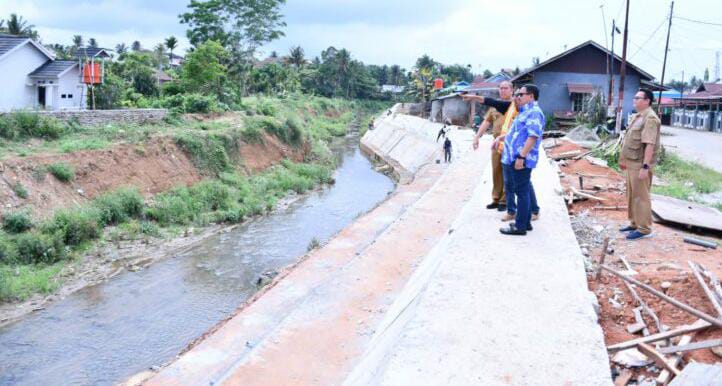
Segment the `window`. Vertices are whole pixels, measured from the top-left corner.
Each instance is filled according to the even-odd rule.
[[[572,111],[576,112],[580,112],[583,110],[584,106],[591,97],[591,94],[581,93],[573,93],[571,94],[572,104]]]
[[[61,98],[64,99],[68,98],[67,97],[67,95],[65,94],[61,94]]]
[[[73,97],[73,94],[67,94],[67,98],[70,99],[74,98]]]

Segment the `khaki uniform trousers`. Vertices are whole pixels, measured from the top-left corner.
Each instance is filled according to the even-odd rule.
[[[502,205],[506,205],[506,197],[504,189],[504,184],[502,164],[501,162],[502,156],[495,148],[491,153],[492,175],[493,179],[492,194],[492,199],[494,203],[497,203]]]
[[[650,169],[648,178],[643,180],[639,178],[639,173],[640,169],[632,167],[627,169],[627,178],[626,185],[628,204],[628,217],[631,226],[636,228],[641,234],[650,234],[652,223],[651,200],[650,191],[652,184],[652,172]]]

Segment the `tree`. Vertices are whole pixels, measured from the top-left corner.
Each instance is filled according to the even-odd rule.
[[[172,60],[173,52],[177,47],[178,41],[176,37],[172,36],[169,36],[165,41],[165,46],[168,48],[169,52],[169,56]]]
[[[439,64],[426,54],[424,54],[424,55],[418,58],[416,62],[415,67],[417,70],[424,69],[432,70],[433,71]]]
[[[30,37],[36,39],[38,35],[36,31],[33,31],[34,25],[29,25],[27,21],[23,19],[23,17],[14,13],[10,15],[10,18],[6,22],[7,26],[6,29],[8,34],[13,35],[23,36]]]
[[[708,82],[709,80],[709,68],[705,68],[704,74],[703,76],[704,82]]]
[[[118,73],[129,83],[136,92],[145,96],[154,96],[158,94],[157,79],[155,75],[153,66],[154,62],[153,58],[149,53],[132,52],[125,55],[124,61],[120,64]]]
[[[259,46],[285,35],[280,29],[285,26],[280,11],[280,7],[286,0],[192,0],[188,6],[190,11],[180,15],[181,23],[188,24],[187,35],[192,45],[196,46],[208,40],[215,40],[226,48],[235,47],[252,55]]]
[[[6,32],[5,21],[4,19],[0,19],[0,32]]]
[[[294,46],[289,51],[288,63],[294,66],[298,69],[302,67],[305,63],[304,52],[303,48],[300,46]]]
[[[156,67],[162,68],[166,66],[168,62],[168,57],[166,54],[166,47],[164,43],[160,43],[155,46],[154,51],[154,59],[155,63],[154,63]]]
[[[398,86],[400,83],[400,77],[402,76],[403,72],[400,67],[399,65],[392,65],[390,68],[390,72],[389,77],[392,84]]]
[[[95,38],[90,38],[88,41],[88,47],[91,48],[97,48],[98,46],[98,44]]]
[[[532,57],[532,65],[535,66],[539,65],[540,63],[540,58],[538,57]]]
[[[487,79],[493,76],[494,75],[489,69],[485,69],[482,76],[483,76],[484,79]]]
[[[83,46],[83,37],[80,35],[74,35],[72,40],[73,42],[73,46],[76,50],[77,49]]]
[[[197,47],[186,56],[186,60],[182,68],[182,81],[187,91],[215,95],[221,100],[225,99],[224,87],[226,82],[227,66],[223,63],[227,62],[229,54],[222,45],[218,42],[211,40],[196,46]]]
[[[128,52],[128,49],[125,43],[120,43],[115,46],[115,50],[119,56],[122,56]]]
[[[140,42],[136,40],[136,41],[133,42],[131,46],[131,50],[135,52],[138,52],[142,50],[142,46]]]

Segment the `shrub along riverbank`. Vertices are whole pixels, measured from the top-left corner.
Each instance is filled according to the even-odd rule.
[[[352,122],[366,122],[367,116],[388,106],[378,102],[352,101],[295,95],[287,98],[247,97],[243,112],[231,115],[231,119],[205,119],[200,122],[174,115],[161,125],[140,126],[124,125],[90,128],[44,119],[29,118],[29,113],[10,114],[0,118],[0,149],[8,149],[18,155],[52,152],[70,152],[82,149],[107,147],[117,143],[139,143],[157,135],[171,136],[179,146],[187,152],[198,170],[208,178],[190,187],[180,187],[158,194],[146,201],[137,188],[123,188],[100,195],[80,206],[59,210],[48,219],[37,219],[29,208],[19,208],[3,213],[0,234],[0,302],[24,300],[35,293],[51,293],[62,284],[59,273],[71,262],[80,260],[93,244],[119,237],[173,237],[182,227],[207,225],[213,223],[237,223],[272,209],[278,200],[291,192],[302,193],[331,180],[334,162],[326,142],[335,137],[345,135]],[[307,146],[312,151],[302,164],[287,160],[256,175],[245,175],[240,167],[243,161],[238,154],[239,144],[263,141],[264,131],[293,147]],[[47,167],[59,180],[67,182],[73,179],[73,168],[60,164]],[[53,135],[49,136],[32,125],[53,127]],[[20,186],[13,189],[22,192],[24,187]]]

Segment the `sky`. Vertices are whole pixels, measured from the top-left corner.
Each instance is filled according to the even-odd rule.
[[[544,60],[590,39],[609,47],[612,18],[623,29],[625,0],[443,0],[289,0],[281,9],[287,24],[284,37],[263,47],[260,56],[275,51],[285,55],[291,46],[301,45],[310,59],[329,46],[349,49],[353,57],[367,64],[398,64],[409,70],[418,57],[426,53],[441,63],[471,65],[475,74],[489,68],[493,73],[501,68],[530,67],[533,56]],[[94,36],[101,46],[112,48],[118,43],[138,40],[150,49],[171,34],[181,39],[180,52],[189,46],[185,34],[186,26],[179,22],[178,15],[185,11],[189,0],[0,0],[0,17],[6,18],[11,13],[18,13],[36,27],[44,43],[71,44],[72,36],[80,33],[86,40]],[[694,76],[700,77],[708,67],[712,79],[715,73],[716,51],[722,51],[722,0],[677,0],[675,4],[665,80]],[[659,79],[661,74],[670,0],[630,0],[628,60]],[[622,35],[616,35],[615,52],[622,54]]]

